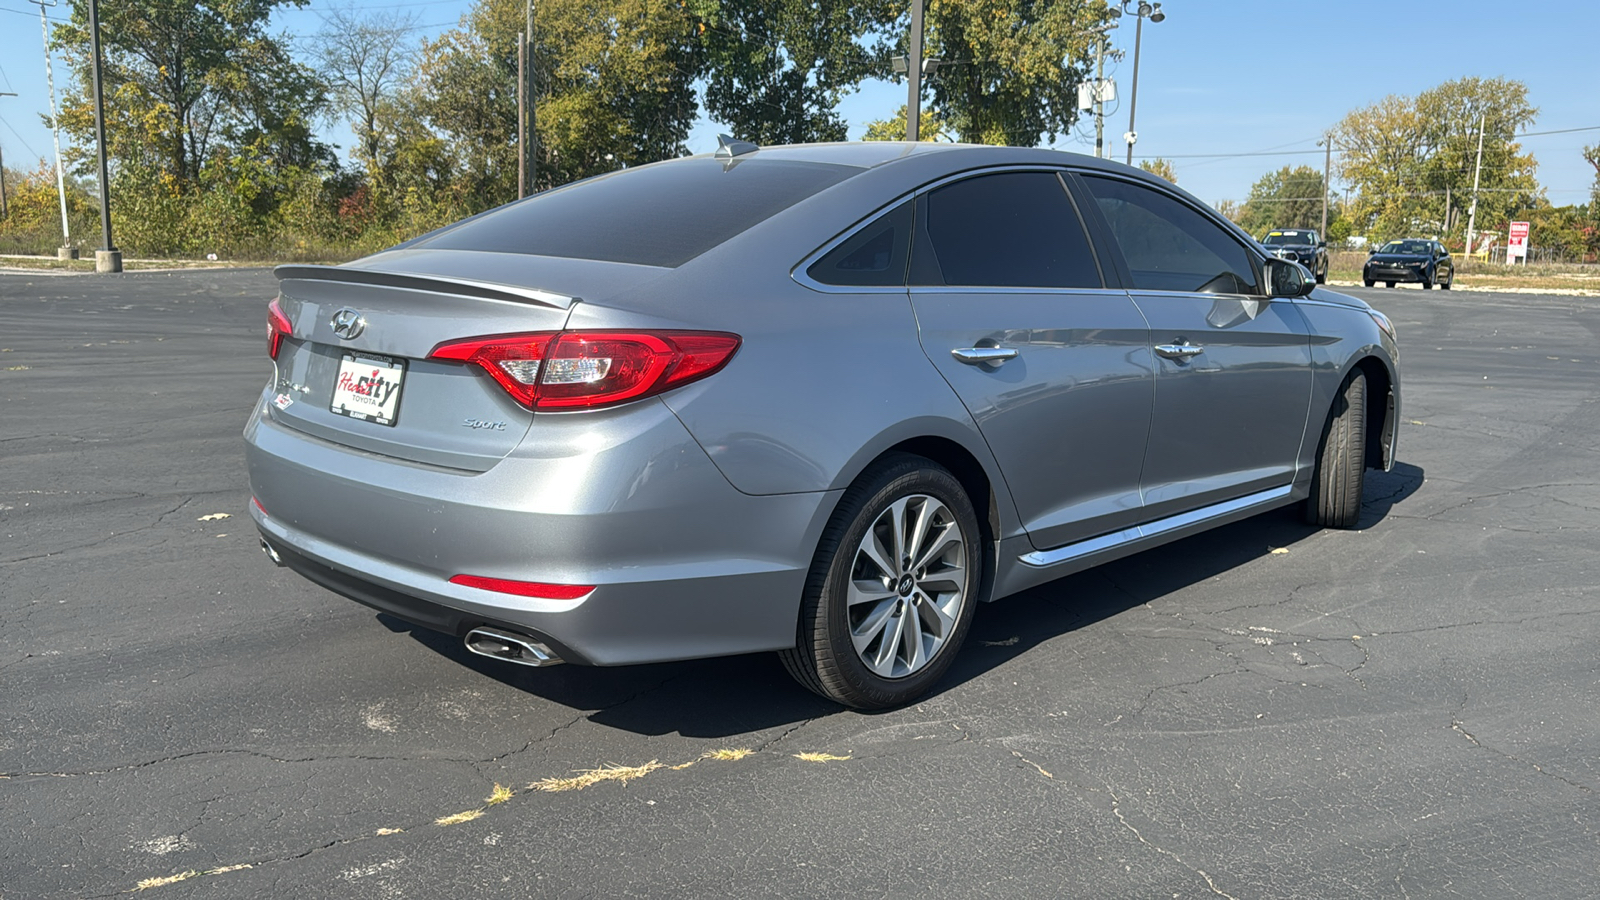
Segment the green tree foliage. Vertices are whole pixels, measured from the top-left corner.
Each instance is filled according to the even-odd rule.
[[[293,60],[285,43],[266,32],[272,11],[282,5],[302,5],[307,0],[125,0],[100,9],[109,154],[121,165],[141,167],[170,176],[183,188],[193,184],[213,152],[236,152],[247,147],[261,162],[280,169],[324,164],[332,158],[325,147],[314,139],[312,126],[326,102],[319,83],[308,68]],[[72,0],[70,20],[55,27],[51,44],[62,50],[72,68],[73,84],[62,105],[61,122],[80,147],[92,147],[93,116],[86,0]]]
[[[1272,228],[1319,228],[1321,223],[1323,186],[1323,173],[1307,166],[1285,167],[1262,176],[1251,188],[1249,195],[1236,220],[1248,233],[1259,238]]]
[[[1533,206],[1538,192],[1533,156],[1523,153],[1514,135],[1534,122],[1538,110],[1528,103],[1526,85],[1515,80],[1464,78],[1445,83],[1413,97],[1391,96],[1372,106],[1350,112],[1333,132],[1341,177],[1355,186],[1360,196],[1352,215],[1375,241],[1414,234],[1459,234],[1465,223],[1464,209],[1470,204],[1481,120],[1484,142],[1477,220],[1480,227],[1500,227],[1514,208]]]
[[[1142,160],[1139,164],[1139,168],[1175,184],[1179,183],[1171,161],[1160,157],[1149,160]]]
[[[932,95],[932,107],[963,142],[1031,146],[1070,130],[1077,117],[1077,85],[1087,79],[1097,28],[1110,20],[1110,8],[1101,0],[928,0],[926,54],[943,61],[925,82]],[[907,18],[895,26],[904,35]],[[902,37],[899,52],[906,53]]]
[[[694,22],[684,6],[665,0],[542,0],[536,6],[534,84],[538,146],[537,187],[541,189],[616,168],[680,155],[698,110],[692,86],[697,74]],[[521,0],[478,0],[457,28],[424,45],[414,81],[412,109],[445,138],[447,156],[455,161],[469,202],[480,209],[516,198],[517,189],[517,48],[526,18]]]
[[[841,98],[868,76],[883,71],[883,56],[868,49],[869,38],[886,34],[901,9],[891,0],[868,0],[852,3],[799,0],[689,0],[687,8],[697,17],[706,70],[706,106],[711,119],[729,126],[736,137],[761,143],[793,143],[845,140],[847,124],[835,109]]]
[[[863,139],[870,141],[904,141],[906,136],[907,116],[907,107],[903,104],[892,119],[874,121],[869,123]],[[920,111],[918,136],[920,141],[951,141],[952,139],[944,122],[931,110],[924,109]]]

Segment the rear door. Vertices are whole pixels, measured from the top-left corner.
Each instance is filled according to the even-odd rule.
[[[1038,170],[1007,170],[966,177],[934,188],[918,197],[909,282],[924,351],[968,408],[995,456],[1035,548],[1048,549],[1134,525],[1140,518],[1139,473],[1151,416],[1152,367],[1145,319],[1123,290],[1107,286],[1079,214],[1058,173]]]
[[[1149,322],[1156,367],[1153,418],[1141,483],[1148,518],[1154,519],[1291,483],[1306,425],[1312,381],[1309,327],[1292,301],[1268,299],[1259,288],[1256,260],[1233,234],[1175,194],[1133,181],[1085,174],[1078,178],[1116,247],[1111,260],[1126,273],[1132,297]]]

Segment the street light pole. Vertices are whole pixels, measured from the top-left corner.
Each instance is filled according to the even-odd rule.
[[[1475,224],[1482,156],[1484,134],[1485,116],[1480,114],[1479,130],[1473,189],[1469,212],[1469,220],[1466,237],[1465,250],[1465,256],[1470,257],[1472,253],[1472,245],[1474,237]]]
[[[92,68],[100,195],[100,209],[102,224],[103,247],[96,252],[96,272],[122,272],[121,253],[113,245],[109,201],[110,190],[105,137],[102,73],[102,57],[98,16],[98,0],[89,0],[89,20],[92,48]]]
[[[48,30],[46,6],[54,7],[57,0],[32,0],[40,8],[45,67],[47,78],[47,88],[49,95],[51,123],[54,144],[56,176],[63,237],[62,245],[58,250],[58,259],[76,259],[78,255],[77,249],[71,246],[70,231],[64,185],[64,174],[61,152],[58,115],[55,99],[52,62],[48,44]]]
[[[923,64],[923,0],[911,0],[911,21],[908,45],[907,70],[908,84],[908,97],[906,109],[906,140],[910,142],[919,141],[921,80]]]
[[[1321,228],[1319,232],[1320,237],[1323,241],[1327,241],[1327,236],[1330,185],[1329,178],[1331,167],[1331,152],[1332,136],[1330,132],[1325,134],[1324,140],[1318,142],[1325,147],[1325,156],[1324,179],[1322,193],[1322,207]]]
[[[1127,146],[1126,164],[1132,165],[1134,145],[1137,139],[1137,133],[1135,128],[1140,51],[1143,19],[1148,18],[1155,24],[1164,20],[1165,15],[1161,10],[1161,4],[1139,0],[1138,6],[1132,14],[1137,17],[1133,75],[1130,99],[1130,116],[1128,132],[1124,135]],[[1127,14],[1129,5],[1134,0],[1122,0],[1120,13]]]

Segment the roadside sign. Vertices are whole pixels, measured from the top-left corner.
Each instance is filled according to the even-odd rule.
[[[1510,222],[1506,254],[1506,263],[1512,263],[1519,259],[1525,264],[1527,259],[1528,245],[1528,240],[1530,229],[1530,222]]]

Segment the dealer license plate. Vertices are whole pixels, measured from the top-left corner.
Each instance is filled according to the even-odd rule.
[[[405,374],[405,365],[403,361],[380,356],[356,353],[344,353],[334,387],[330,409],[333,413],[373,422],[392,427],[397,421],[401,390]]]

